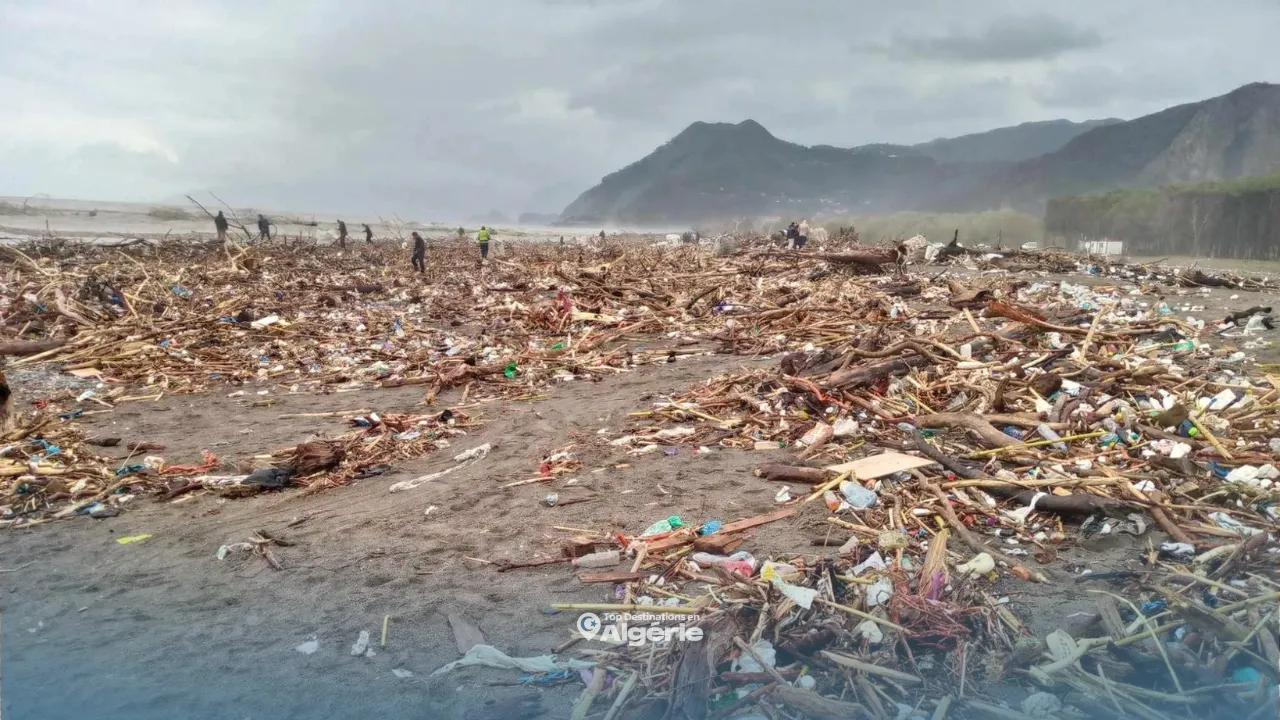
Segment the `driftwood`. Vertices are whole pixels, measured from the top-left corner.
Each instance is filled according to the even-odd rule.
[[[927,441],[919,431],[915,430],[913,434],[916,449],[962,478],[988,480],[991,484],[984,484],[983,488],[992,494],[1029,506],[1040,492],[1012,484],[998,485],[981,471],[946,454]],[[1126,503],[1084,493],[1075,493],[1069,496],[1045,494],[1035,501],[1035,508],[1040,511],[1064,514],[1081,514],[1088,515],[1100,512],[1120,516],[1122,510],[1127,510],[1130,506]]]
[[[836,474],[824,468],[807,467],[776,464],[766,464],[758,468],[754,473],[759,477],[767,481],[775,481],[817,484],[830,479]]]
[[[824,384],[829,387],[848,390],[873,384],[887,377],[904,373],[913,368],[922,367],[931,363],[931,359],[918,355],[889,361],[865,367],[855,368],[833,373]]]
[[[38,341],[16,341],[0,342],[0,356],[24,356],[35,355],[62,347],[66,341],[56,340],[40,340]]]
[[[871,718],[875,717],[864,707],[860,705],[828,698],[812,691],[787,685],[779,684],[773,692],[773,697],[779,702],[800,712],[803,717],[819,720],[849,720],[853,718],[864,717]]]
[[[940,413],[929,415],[923,415],[916,418],[916,425],[921,428],[947,428],[960,427],[971,431],[982,439],[987,445],[998,448],[1021,445],[1022,443],[997,429],[981,416],[974,413],[964,412],[960,413]]]

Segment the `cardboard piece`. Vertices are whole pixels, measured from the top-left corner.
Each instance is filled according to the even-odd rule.
[[[825,469],[839,473],[850,472],[854,478],[864,480],[873,479],[887,476],[897,473],[936,464],[933,460],[892,451],[887,451],[880,454],[841,464],[829,466]]]

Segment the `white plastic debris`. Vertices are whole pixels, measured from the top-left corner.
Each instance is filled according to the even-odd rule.
[[[971,574],[984,575],[991,572],[995,569],[995,562],[991,555],[985,552],[977,555],[969,561],[956,567],[957,571],[963,576]]]
[[[859,429],[859,425],[857,421],[849,418],[841,418],[836,421],[833,426],[833,433],[834,437],[841,438],[855,435]]]
[[[350,652],[351,656],[358,656],[363,655],[369,650],[370,638],[369,632],[363,630],[359,632],[357,639],[351,647]]]
[[[867,588],[867,592],[866,603],[868,608],[873,608],[886,603],[893,596],[894,592],[893,584],[890,578],[882,576]]]
[[[761,639],[751,646],[757,656],[769,667],[774,667],[776,663],[776,651],[771,642],[765,639]],[[733,662],[732,672],[751,673],[765,672],[764,668],[751,654],[745,653]]]
[[[781,579],[776,577],[772,580],[772,584],[786,597],[792,600],[803,609],[808,610],[811,606],[818,594],[817,590],[807,588],[789,583]]]
[[[1254,484],[1259,475],[1259,468],[1249,465],[1244,465],[1232,469],[1227,475],[1225,479],[1228,482],[1237,482],[1249,484]]]
[[[1063,708],[1061,703],[1055,695],[1045,692],[1037,692],[1027,697],[1021,704],[1022,711],[1029,716],[1037,718],[1048,718]]]
[[[502,669],[512,669],[530,673],[541,673],[567,669],[585,669],[594,667],[596,663],[592,661],[571,660],[557,661],[550,655],[531,657],[512,657],[489,645],[480,644],[472,647],[462,659],[450,663],[433,672],[432,676],[441,675],[460,667],[480,665]]]
[[[883,631],[880,629],[879,624],[871,620],[865,620],[854,628],[853,632],[854,636],[863,639],[872,644],[880,644],[883,640]]]
[[[457,464],[444,470],[404,481],[398,482],[390,486],[389,491],[393,493],[408,490],[414,489],[424,483],[432,481],[482,459],[486,456],[491,449],[491,443],[484,444],[455,455],[453,459]]]
[[[310,655],[316,652],[319,646],[318,639],[313,635],[307,640],[295,647],[296,651],[305,655]]]
[[[876,551],[864,561],[853,568],[852,571],[853,575],[857,576],[869,569],[878,570],[886,568],[886,564],[879,552]]]
[[[1160,547],[1161,552],[1180,559],[1191,559],[1195,554],[1195,547],[1189,543],[1169,542],[1163,542]]]

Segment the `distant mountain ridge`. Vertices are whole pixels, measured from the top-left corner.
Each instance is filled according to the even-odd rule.
[[[651,224],[689,223],[743,216],[799,216],[906,211],[967,211],[1006,207],[1039,209],[1047,197],[1189,181],[1230,179],[1280,170],[1280,85],[1255,83],[1209,100],[1179,106],[1129,121],[1109,119],[1076,123],[1064,120],[1031,123],[910,146],[877,144],[844,149],[825,145],[809,147],[781,140],[752,119],[735,124],[695,122],[649,155],[610,175],[578,197],[561,213],[561,222]]]

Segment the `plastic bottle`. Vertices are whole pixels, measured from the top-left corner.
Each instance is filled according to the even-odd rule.
[[[1052,442],[1052,446],[1056,452],[1066,453],[1068,449],[1067,445],[1061,441],[1061,437],[1046,424],[1042,423],[1038,426],[1037,431],[1044,439]]]
[[[829,509],[833,512],[837,511],[841,505],[841,501],[837,495],[830,490],[824,491],[824,502]]]
[[[878,498],[875,492],[866,488],[860,484],[852,481],[844,481],[840,483],[841,493],[850,506],[857,509],[865,509],[875,507],[878,503]]]
[[[1249,335],[1260,334],[1266,331],[1266,327],[1264,323],[1264,315],[1252,315],[1249,319],[1243,331],[1244,335]]]
[[[599,568],[615,566],[621,563],[621,556],[618,550],[608,550],[588,554],[573,560],[571,565],[581,568]]]
[[[719,565],[729,571],[738,573],[749,578],[754,572],[756,562],[754,557],[749,552],[743,551],[738,551],[729,556],[724,556],[701,552],[696,552],[689,558],[701,566]]]
[[[1187,419],[1182,421],[1178,427],[1178,435],[1185,437],[1197,437],[1200,433],[1198,428],[1193,424],[1191,420]]]

